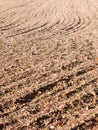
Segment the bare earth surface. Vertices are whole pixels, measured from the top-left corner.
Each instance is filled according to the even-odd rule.
[[[0,130],[67,130],[98,130],[98,0],[0,0]]]

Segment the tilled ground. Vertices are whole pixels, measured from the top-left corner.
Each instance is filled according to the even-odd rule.
[[[55,0],[20,0],[16,2],[15,0],[0,0],[0,130],[53,130],[51,129],[60,130],[98,130],[98,44],[98,4],[97,0],[81,0]]]

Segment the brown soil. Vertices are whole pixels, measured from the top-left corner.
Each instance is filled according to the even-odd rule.
[[[0,0],[0,130],[59,130],[98,130],[98,1],[96,0],[16,0]]]

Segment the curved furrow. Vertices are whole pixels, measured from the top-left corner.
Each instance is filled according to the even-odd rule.
[[[72,25],[70,18],[69,21],[65,22],[66,20],[66,18],[64,22],[63,20],[63,24],[63,25],[62,24],[62,23],[59,23],[62,21],[59,20],[54,24],[48,27],[43,30],[40,31],[43,33],[45,32],[50,33],[50,34],[54,32],[56,28],[60,31],[60,30],[64,30],[62,29],[58,29],[62,27],[60,26],[68,26],[69,24],[69,26]],[[56,33],[56,34],[60,34],[58,33],[60,32]],[[75,18],[73,21],[74,23]],[[52,31],[53,31],[53,32],[52,32]]]
[[[36,30],[37,31],[38,29],[45,28],[46,25],[49,23],[46,21],[46,22],[43,22],[44,21],[40,22],[40,19],[39,22],[38,21],[32,25],[30,25],[24,28],[19,28],[19,27],[21,27],[21,23],[20,26],[18,26],[18,28],[17,28],[17,25],[16,28],[14,28],[15,26],[14,27],[13,26],[10,28],[15,29],[10,31],[12,31],[12,35],[9,35],[9,37],[18,36],[18,35],[28,34]],[[27,20],[25,20],[27,22]],[[35,16],[32,16],[35,17]],[[30,22],[28,21],[28,22]],[[40,11],[39,11],[40,12]],[[23,24],[23,23],[22,23]],[[12,27],[13,27],[13,28]],[[19,29],[18,28],[19,28]],[[14,31],[14,32],[13,32]]]
[[[48,28],[49,25],[48,24],[49,24],[49,21],[46,21],[46,23],[44,21],[43,24],[39,21],[38,26],[33,25],[31,27],[22,28],[22,29],[16,30],[17,34],[15,34],[14,36],[17,36],[18,35],[28,34],[28,33],[30,34],[31,33],[33,32],[33,34],[39,33],[38,32],[40,32],[40,30],[45,30],[46,33],[46,31],[45,28]],[[36,12],[35,15],[33,14],[33,16],[34,18],[37,17],[37,13],[39,15],[38,12],[42,12],[40,10]],[[45,14],[46,18],[45,18],[42,16],[43,21],[44,19],[47,19],[48,15]],[[55,27],[55,24],[58,24],[60,22],[58,21],[54,24]],[[55,9],[54,9],[53,14],[55,12]],[[8,37],[13,37],[13,35]],[[29,30],[28,28],[30,28]],[[42,13],[39,13],[42,14]],[[20,31],[18,32],[18,31]],[[19,32],[21,32],[19,33]],[[53,25],[52,25],[53,26]],[[23,30],[23,31],[22,31]]]
[[[8,22],[7,24],[8,24],[8,25],[4,26],[3,27],[1,26],[1,28],[4,28],[1,31],[5,31],[6,30],[10,31],[10,30],[8,30],[10,28],[6,29],[6,26],[8,26],[10,24],[12,30],[11,30],[14,35],[11,35],[11,37],[19,35],[23,33],[24,34],[24,33],[27,33],[30,31],[37,29],[45,25],[45,23],[43,23],[43,25],[40,25],[38,27],[35,27],[36,23],[34,23],[34,25],[25,27],[24,29],[23,28],[22,29],[18,29],[19,27],[21,27],[22,24],[23,24],[23,21],[21,21],[21,19],[15,21],[18,21],[18,23],[20,24],[20,26],[17,26],[17,22],[15,26],[14,27],[12,23],[14,23],[14,22],[12,22],[13,21],[13,15],[15,15],[17,12],[15,11],[13,12],[13,10],[12,10],[12,15],[11,12],[9,13],[10,17],[9,18],[7,16],[5,16],[5,19],[3,15],[3,19],[4,19],[4,21],[6,21],[7,19],[9,19],[9,22],[7,21]],[[24,13],[25,12],[25,9],[21,10],[21,13]],[[29,21],[25,20],[24,24],[25,24],[25,22],[28,23]],[[40,7],[43,3],[41,3],[39,6]],[[18,34],[18,32],[20,30],[20,33]],[[17,34],[14,34],[15,32],[17,32]],[[9,23],[10,21],[11,20],[11,23]],[[5,25],[5,22],[4,22],[4,25]],[[15,9],[16,11],[17,9]],[[40,12],[40,10],[38,12]],[[37,23],[39,22],[37,21]],[[28,28],[30,28],[29,30]],[[15,32],[12,31],[15,31]],[[15,29],[13,30],[13,29]],[[24,31],[22,32],[22,31]],[[27,11],[26,11],[27,12]],[[31,12],[31,11],[30,11]],[[34,16],[33,17],[34,17]],[[10,18],[11,18],[11,19]],[[20,21],[20,22],[19,22]],[[40,22],[40,21],[39,21]],[[20,24],[21,23],[21,24]],[[17,28],[18,27],[18,28]],[[34,29],[33,29],[34,28]],[[10,37],[10,36],[9,36]]]
[[[72,22],[75,22],[70,25],[60,30],[60,35],[65,34],[69,34],[73,32],[76,32],[80,30],[89,26],[90,22],[88,19],[86,24],[86,20],[85,22],[86,19],[85,18],[81,19],[79,16],[77,20],[76,19]]]
[[[59,32],[54,32],[54,33],[50,35],[50,37],[54,36],[58,34],[62,34],[62,31],[66,30],[64,29],[72,28],[72,27],[74,24],[76,20],[74,18],[72,22],[70,19],[68,23],[65,23],[67,24],[63,26],[66,26],[58,31]]]
[[[33,16],[35,18],[38,17],[38,15],[40,15],[41,12],[42,12],[43,9],[43,5],[49,2],[45,0],[38,5],[35,5],[35,8],[37,6],[38,9],[36,11],[35,10]],[[35,9],[36,9],[36,8]]]
[[[82,25],[80,29],[83,29],[89,26],[91,22],[91,21],[90,17],[86,17],[86,21],[85,24],[82,24],[83,26]]]
[[[61,25],[64,24],[64,23],[66,19],[65,18],[64,19],[65,15],[63,15],[62,10],[60,11],[56,9],[58,8],[54,7],[53,6],[53,10],[51,10],[53,14],[51,15],[55,16],[55,17],[57,21],[55,23],[51,23],[51,21],[49,21],[48,18],[50,14],[46,13],[43,9],[43,5],[45,1],[44,1],[40,4],[39,5],[39,10],[38,10],[34,12],[32,12],[32,17],[35,18],[40,16],[40,18],[41,16],[44,21],[44,19],[48,19],[43,22],[44,23],[40,25],[40,20],[38,25],[40,26],[36,26],[33,24],[28,26],[24,28],[20,28],[22,29],[18,28],[21,27],[21,23],[20,26],[16,26],[18,25],[11,27],[11,29],[15,29],[10,31],[12,31],[12,35],[7,36],[10,37],[12,37],[21,35],[26,36],[24,35],[29,35],[31,32],[31,37],[33,33],[34,36],[36,36],[36,31],[38,36],[39,34],[39,37],[41,33],[42,36],[40,36],[44,38],[44,36],[46,34],[48,35],[46,36],[45,36],[46,38],[45,39],[50,37],[54,37],[55,35],[60,34],[60,35],[65,34],[67,35],[71,33],[72,32],[76,32],[78,27],[78,29],[81,28],[83,28],[81,29],[85,28],[86,25],[82,27],[81,27],[82,25],[82,19],[79,17],[75,18],[72,23],[70,22],[67,24],[69,25]],[[7,29],[4,28],[0,31],[5,31],[9,29],[9,28]],[[25,20],[24,24],[26,21],[26,23],[30,22],[27,20]],[[23,12],[25,12],[25,8],[24,10],[20,10]],[[66,26],[63,28],[59,27],[61,26]],[[47,3],[46,1],[46,7],[47,5],[48,1]],[[7,26],[6,24],[5,28]],[[62,16],[62,21],[61,19]],[[58,29],[59,31],[56,30]],[[68,21],[70,20],[66,20]],[[65,23],[66,24],[68,22]],[[12,12],[13,14],[13,11]],[[59,29],[60,28],[62,29]],[[18,33],[15,33],[16,32]]]
[[[62,33],[58,30],[62,30],[64,29],[60,26],[72,26],[73,24],[74,21],[75,23],[75,19],[73,19],[73,21],[70,20],[64,23],[63,24],[63,25],[60,24],[60,20],[58,21],[54,24],[50,26],[45,28],[45,29],[39,31],[39,34],[37,38],[36,39],[34,38],[33,40],[45,40],[50,39],[57,35],[61,34]],[[48,35],[43,35],[46,33]],[[36,35],[34,32],[35,36],[36,36]],[[66,20],[65,19],[65,21],[66,21]],[[61,28],[63,29],[60,29]],[[33,34],[33,33],[32,32],[32,34]],[[40,37],[40,35],[41,35],[41,36]]]
[[[62,30],[67,31],[73,30],[75,26],[76,28],[80,23],[81,25],[81,19],[82,18],[78,17],[76,18],[75,18],[71,25],[69,25],[62,29]]]
[[[90,19],[88,17],[87,19],[83,18],[83,21],[82,19],[81,24],[77,24],[77,26],[76,26],[71,30],[69,31],[71,32],[66,31],[66,33],[70,33],[68,34],[73,33],[78,31],[82,31],[81,30],[86,28],[89,27],[90,23]]]
[[[18,20],[12,22],[4,26],[0,27],[0,31],[1,31],[4,32],[2,31],[13,29],[20,26],[22,24],[19,22],[19,18]]]
[[[54,20],[52,24],[50,20],[48,26],[47,26],[44,28],[37,31],[43,34],[48,32],[54,27],[59,26],[60,20],[61,19],[57,18],[56,10],[56,6],[52,11],[52,14],[55,18],[56,16],[56,21],[54,23]],[[46,17],[47,19],[48,17],[48,13]]]
[[[20,5],[15,6],[2,11],[0,11],[0,13],[5,13],[12,10],[12,11],[16,9],[17,10],[19,8],[27,6],[27,5],[32,3],[33,1],[34,3],[34,0],[30,0],[30,1],[23,4],[23,3]]]
[[[29,28],[20,29],[16,31],[17,33],[13,35],[8,36],[11,37],[21,35],[29,33],[37,29],[45,27],[48,23],[48,22],[45,23],[37,27],[32,28],[28,29]]]
[[[53,29],[55,27],[59,26],[60,20],[57,21],[51,25],[47,27],[43,28],[45,29],[40,29],[38,32],[44,33],[49,31]]]
[[[41,36],[42,34],[41,38],[38,38],[42,40],[49,39],[50,39],[56,36],[57,35],[61,35],[61,36],[65,34],[66,35],[68,35],[75,32],[80,31],[83,29],[87,28],[90,24],[90,20],[88,16],[88,18],[82,18],[82,20],[80,17],[73,19],[72,23],[70,19],[65,25],[62,26],[66,26],[64,28],[58,29],[58,26],[60,28],[60,23],[56,22],[58,23],[54,25],[49,27],[49,28],[42,30],[41,31],[42,33]],[[46,38],[45,38],[43,33],[47,33],[47,34]],[[55,30],[56,26],[57,27],[58,31]],[[35,40],[37,40],[36,38]]]

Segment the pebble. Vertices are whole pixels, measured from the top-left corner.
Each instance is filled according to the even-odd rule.
[[[51,130],[55,130],[55,127],[54,126],[50,126],[49,129]]]

